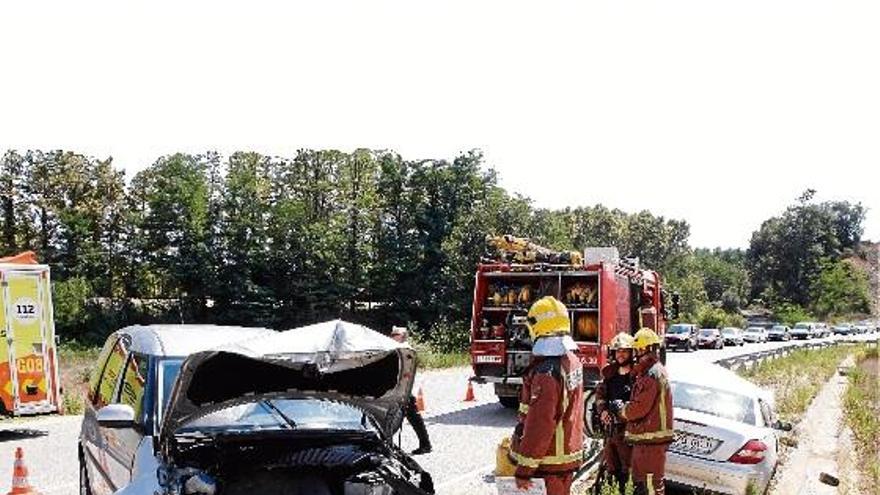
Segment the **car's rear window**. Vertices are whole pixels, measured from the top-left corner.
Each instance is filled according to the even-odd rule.
[[[673,400],[674,407],[695,411],[752,425],[756,425],[755,408],[754,401],[748,396],[715,388],[680,382],[672,382]]]
[[[700,335],[705,336],[711,336],[715,334],[715,330],[701,330],[700,333]]]
[[[676,334],[682,333],[686,333],[690,332],[690,326],[682,325],[673,325],[668,329],[667,333]]]

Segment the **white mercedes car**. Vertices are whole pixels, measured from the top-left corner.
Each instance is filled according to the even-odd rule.
[[[765,493],[778,463],[778,430],[791,430],[791,425],[777,421],[772,393],[759,387],[718,365],[708,363],[682,361],[670,366],[669,371],[673,393],[675,440],[668,450],[666,476],[668,484],[692,490],[704,490],[724,494],[745,495],[751,484],[756,491],[751,493]]]

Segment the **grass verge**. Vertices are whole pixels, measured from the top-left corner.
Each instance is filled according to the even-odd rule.
[[[849,383],[844,396],[843,407],[846,420],[853,433],[862,468],[862,481],[865,486],[877,487],[880,483],[880,379],[878,379],[878,348],[874,347],[861,352],[857,357],[857,367],[853,369],[849,375]]]
[[[74,415],[82,414],[84,407],[84,398],[86,394],[89,377],[97,359],[100,351],[99,347],[86,346],[75,342],[66,342],[59,346],[59,366],[61,386],[63,391],[62,396],[63,409],[65,414]]]
[[[420,350],[418,354],[419,369],[436,369],[456,367],[470,365],[470,357],[468,353],[441,353],[429,351],[424,351]]]
[[[797,421],[824,384],[829,380],[836,371],[839,363],[848,355],[856,351],[853,347],[839,345],[820,349],[796,350],[786,356],[764,361],[751,368],[738,370],[739,374],[757,384],[774,390],[777,404],[777,411],[781,418],[791,421]]]

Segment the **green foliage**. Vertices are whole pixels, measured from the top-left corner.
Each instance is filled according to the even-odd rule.
[[[408,323],[440,354],[457,354],[467,347],[474,271],[484,252],[485,235],[509,233],[526,236],[553,248],[582,250],[586,246],[617,246],[623,254],[640,258],[644,266],[663,271],[687,254],[688,224],[642,212],[631,214],[599,205],[563,210],[535,209],[528,198],[507,193],[478,151],[464,153],[451,160],[406,160],[392,152],[364,150],[303,150],[287,158],[242,151],[225,158],[215,153],[164,155],[135,175],[126,188],[123,174],[109,159],[101,160],[66,151],[8,151],[0,162],[0,246],[8,253],[34,248],[42,262],[53,266],[59,332],[64,338],[100,341],[111,331],[130,323],[197,322],[256,325],[284,328],[342,316],[381,329]]]
[[[721,309],[708,304],[702,307],[697,315],[697,321],[702,328],[720,328],[724,327],[727,320],[727,314]]]
[[[92,293],[92,289],[88,281],[83,278],[76,277],[63,281],[53,283],[53,301],[55,320],[57,331],[61,335],[79,331],[86,323],[88,319],[86,304]]]
[[[833,315],[847,315],[857,313],[864,314],[870,312],[869,280],[867,276],[856,268],[852,263],[845,261],[827,262],[813,286],[814,294],[812,306],[814,313],[824,318]]]
[[[858,246],[862,234],[865,210],[861,205],[844,202],[829,202],[817,204],[810,202],[815,191],[809,190],[780,216],[765,221],[752,237],[748,255],[752,284],[752,297],[760,297],[771,294],[777,299],[771,302],[786,301],[806,307],[814,301],[814,284],[827,260],[837,261]]]
[[[797,322],[810,321],[815,319],[812,315],[803,308],[796,304],[783,302],[774,306],[774,319],[786,325],[791,326],[795,325]]]
[[[602,495],[633,495],[635,492],[635,486],[633,482],[632,476],[629,476],[627,482],[624,486],[623,492],[621,492],[614,478],[606,473],[606,475],[602,481],[599,492]]]

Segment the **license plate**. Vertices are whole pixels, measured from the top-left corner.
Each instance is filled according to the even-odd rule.
[[[475,363],[502,363],[502,357],[494,355],[478,355],[475,359]]]
[[[699,454],[708,454],[712,452],[717,448],[719,441],[715,439],[688,433],[677,433],[674,441],[670,448],[672,450],[683,452]]]

